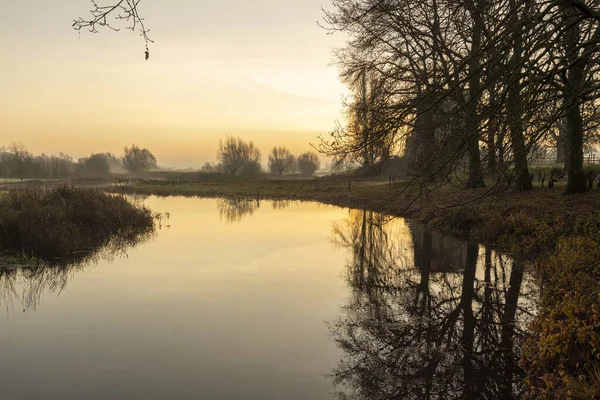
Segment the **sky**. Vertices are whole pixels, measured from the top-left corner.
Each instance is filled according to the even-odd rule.
[[[154,43],[150,45],[150,60],[144,61],[145,43],[138,33],[123,29],[119,32],[104,30],[97,34],[74,31],[71,25],[74,18],[88,16],[91,4],[88,0],[0,0],[0,38],[2,43],[0,71],[0,146],[20,141],[33,153],[56,154],[63,151],[77,158],[97,152],[121,153],[124,146],[134,143],[151,149],[161,165],[175,168],[198,167],[207,161],[215,161],[219,139],[231,135],[254,141],[263,152],[263,163],[270,148],[282,145],[299,154],[318,142],[317,136],[331,131],[340,117],[343,99],[348,90],[340,83],[335,67],[331,66],[332,48],[342,46],[345,39],[339,35],[330,35],[318,25],[329,0],[141,0],[139,8]],[[96,0],[99,5],[113,3],[115,0]]]

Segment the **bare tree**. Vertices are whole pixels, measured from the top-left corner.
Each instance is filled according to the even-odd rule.
[[[416,149],[415,158],[419,174],[428,182],[435,181],[440,169],[448,172],[458,167],[467,155],[470,174],[466,186],[473,187],[483,186],[483,180],[479,146],[483,119],[480,108],[482,72],[482,27],[480,22],[482,10],[481,2],[471,3],[471,11],[451,0],[427,0],[416,3],[406,0],[390,1],[366,0],[360,1],[338,0],[333,2],[334,11],[326,14],[325,21],[330,31],[343,31],[351,36],[348,46],[338,51],[337,60],[343,78],[366,70],[381,77],[386,86],[386,121],[393,130],[406,139],[412,138],[411,146],[407,140],[406,147]]]
[[[300,155],[297,159],[297,163],[299,171],[302,175],[312,175],[319,169],[320,165],[320,160],[317,153],[312,152],[307,152]]]
[[[217,156],[224,171],[232,175],[241,174],[245,174],[249,175],[259,173],[261,168],[260,160],[261,156],[260,150],[256,148],[252,141],[246,142],[242,139],[238,137],[229,136],[224,141],[220,140]]]
[[[134,144],[129,148],[125,147],[123,156],[122,160],[124,168],[131,172],[136,173],[146,171],[153,169],[157,167],[157,161],[155,157],[149,150],[145,148],[140,148]]]
[[[318,148],[320,152],[326,155],[356,163],[365,168],[376,164],[380,164],[388,159],[398,140],[398,129],[390,122],[389,93],[384,77],[373,71],[364,69],[349,73],[345,80],[352,92],[350,99],[345,101],[345,124],[339,124],[329,138],[322,137]]]
[[[271,173],[282,175],[284,172],[292,170],[296,162],[295,157],[291,154],[289,150],[283,147],[274,147],[269,155],[268,160],[268,166]]]

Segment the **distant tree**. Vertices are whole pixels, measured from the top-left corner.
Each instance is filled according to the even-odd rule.
[[[7,159],[7,169],[10,176],[23,178],[26,177],[31,177],[33,172],[33,156],[25,147],[22,143],[13,142],[7,149],[8,154]]]
[[[282,175],[286,171],[288,172],[292,170],[294,166],[295,162],[295,157],[291,154],[289,150],[283,147],[274,147],[269,155],[268,162],[269,171],[274,174]]]
[[[105,153],[101,154],[106,158],[107,164],[108,162],[110,172],[123,172],[124,170],[123,164],[121,159],[115,155],[109,152]]]
[[[238,173],[238,175],[246,177],[254,177],[259,175],[263,172],[261,162],[260,164],[260,159],[258,160],[254,159],[244,164]]]
[[[216,173],[221,172],[221,166],[215,163],[205,162],[201,168],[201,172],[208,173]]]
[[[110,171],[110,167],[108,159],[106,154],[94,154],[89,157],[79,159],[76,168],[76,172],[80,175],[84,177],[102,178],[108,176]]]
[[[11,154],[7,151],[6,147],[2,146],[1,148],[0,146],[0,176],[6,177],[9,175],[8,166],[8,162],[10,159]]]
[[[144,148],[140,148],[133,144],[131,148],[125,147],[123,156],[122,161],[124,168],[129,171],[135,173],[146,171],[157,167],[157,161],[153,154],[149,150]]]
[[[259,173],[261,169],[260,158],[261,160],[261,154],[259,149],[255,147],[252,141],[246,142],[238,137],[229,136],[225,140],[221,140],[219,144],[219,149],[217,155],[224,172],[234,175],[238,174],[245,175]]]
[[[23,144],[14,143],[7,147],[0,147],[0,176],[18,178],[36,178],[40,179],[57,178],[66,178],[71,177],[74,171],[75,165],[71,157],[62,153],[57,156],[42,154],[35,156],[27,151]]]
[[[53,178],[60,178],[71,177],[75,169],[75,164],[71,156],[60,152],[58,156],[53,155],[50,157],[48,169],[48,177]]]
[[[313,152],[307,152],[300,155],[297,160],[298,169],[302,175],[312,175],[318,170],[320,166],[320,162],[319,158],[317,154]]]
[[[357,169],[358,165],[349,160],[347,157],[339,156],[334,156],[329,165],[329,170],[330,168],[331,173],[338,174],[347,173]]]

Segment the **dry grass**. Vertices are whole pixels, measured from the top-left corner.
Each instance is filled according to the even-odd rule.
[[[123,197],[113,195],[97,190],[62,186],[53,188],[39,188],[13,189],[0,196],[0,251],[8,255],[21,254],[52,262],[83,258],[98,248],[117,243],[137,242],[139,236],[154,232],[154,217],[149,209],[142,206],[133,204]]]

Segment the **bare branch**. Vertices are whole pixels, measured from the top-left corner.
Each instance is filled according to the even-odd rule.
[[[146,61],[149,57],[148,43],[154,43],[149,37],[150,30],[145,27],[144,20],[141,16],[138,10],[138,6],[141,0],[120,0],[115,3],[108,5],[100,5],[94,0],[90,0],[92,4],[92,9],[90,10],[91,18],[84,18],[80,17],[74,20],[72,25],[75,30],[80,31],[84,29],[88,30],[93,33],[98,33],[98,28],[107,28],[114,31],[119,31],[120,28],[114,26],[114,22],[121,22],[125,24],[125,28],[134,31],[138,31],[146,43],[145,57]]]

